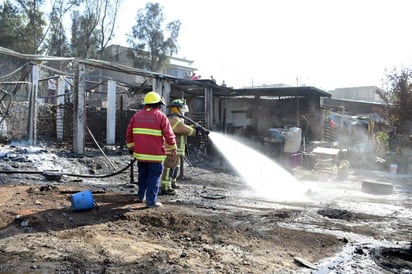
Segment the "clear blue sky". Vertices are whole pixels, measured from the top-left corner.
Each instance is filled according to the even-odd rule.
[[[160,0],[150,2],[158,2],[162,6],[167,22],[178,19],[182,24],[178,41],[180,48],[178,56],[192,60],[202,78],[209,78],[212,74],[220,84],[223,79],[230,86],[238,87],[267,84],[283,83],[291,85],[311,85],[328,90],[336,88],[369,85],[382,86],[382,79],[385,79],[385,69],[391,70],[395,67],[409,67],[412,59],[412,41],[410,15],[412,8],[412,1],[406,0],[282,0],[256,0],[252,1],[218,0],[199,1],[195,0]],[[113,43],[127,45],[125,35],[130,32],[135,22],[137,10],[145,7],[146,1],[130,0],[123,0],[118,19],[118,26]]]

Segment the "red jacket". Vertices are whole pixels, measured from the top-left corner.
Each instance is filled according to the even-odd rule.
[[[175,133],[174,134],[167,117],[160,109],[148,107],[145,107],[144,109],[137,112],[131,119],[128,126],[126,134],[127,147],[134,151],[133,155],[139,162],[163,162],[166,157],[166,150],[172,150],[176,149]],[[166,149],[164,146],[165,142]]]

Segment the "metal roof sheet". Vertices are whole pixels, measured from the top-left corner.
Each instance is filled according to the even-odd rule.
[[[325,91],[315,87],[309,86],[301,86],[299,87],[281,87],[259,88],[252,88],[234,89],[234,93],[230,96],[265,96],[269,97],[288,96],[310,96],[327,97],[331,97],[331,94]]]

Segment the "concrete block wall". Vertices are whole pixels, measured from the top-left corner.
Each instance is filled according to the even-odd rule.
[[[28,139],[28,135],[29,119],[31,119],[29,115],[29,102],[15,101],[16,102],[11,102],[9,110],[4,122],[2,125],[2,129],[6,129],[6,131],[2,133],[3,137],[7,137],[8,140],[13,141],[24,141]],[[46,140],[56,140],[56,114],[57,108],[62,106],[41,103],[38,104],[37,121],[37,141]],[[71,110],[73,108],[68,105],[63,105],[64,111],[69,115],[65,115],[64,125],[64,134],[70,137],[72,134],[72,119]]]
[[[72,143],[73,139],[73,104],[56,105],[43,103],[38,104],[37,121],[37,142],[40,143],[43,141]],[[27,141],[29,136],[28,132],[29,122],[29,102],[16,101],[11,103],[9,111],[3,123],[0,124],[0,142],[15,141]],[[107,110],[104,108],[99,108],[88,106],[86,109],[86,126],[90,128],[91,132],[100,144],[105,144],[106,140],[106,116]],[[126,109],[121,112],[117,109],[116,118],[116,142],[122,145],[125,143],[125,132],[130,119],[138,109]],[[85,135],[85,140],[87,145],[95,146],[94,141],[86,130]],[[57,122],[57,114],[58,110],[63,117],[63,121]],[[62,140],[58,140],[58,134],[63,137]]]
[[[46,104],[39,104],[38,112],[37,125],[37,138],[40,142],[41,139],[45,139],[47,140],[56,138],[56,105]]]
[[[7,125],[7,138],[10,140],[24,140],[28,138],[29,107],[29,103],[27,101],[23,102],[18,101],[10,103],[10,107],[8,111],[8,114],[5,120]]]

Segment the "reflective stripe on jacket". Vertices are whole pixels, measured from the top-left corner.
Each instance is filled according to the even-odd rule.
[[[177,150],[177,155],[185,156],[185,152],[186,136],[192,136],[196,135],[196,129],[191,126],[187,125],[184,123],[184,119],[176,115],[171,114],[171,116],[169,116],[170,123],[174,132],[176,136]]]
[[[144,109],[137,112],[131,119],[128,125],[126,136],[126,140],[128,149],[132,149],[134,157],[139,161],[144,162],[163,162],[166,157],[166,149],[169,150],[176,149],[176,145],[175,134],[174,134],[167,116],[159,109],[155,108],[145,107]]]

